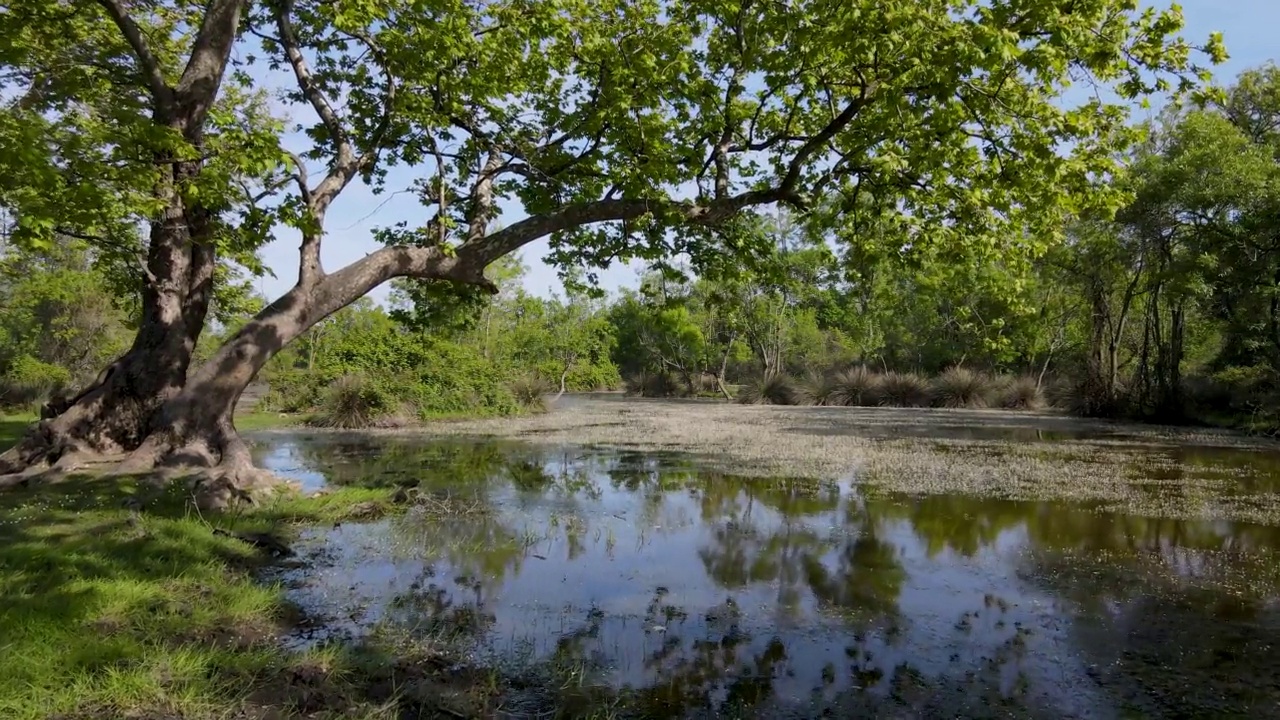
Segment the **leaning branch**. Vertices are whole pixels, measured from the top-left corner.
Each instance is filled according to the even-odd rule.
[[[558,211],[525,219],[488,236],[465,243],[458,250],[458,258],[468,265],[478,265],[481,270],[490,263],[533,241],[554,233],[602,222],[634,220],[648,214],[673,215],[685,223],[696,225],[710,225],[734,214],[747,207],[778,202],[799,203],[796,195],[791,189],[777,187],[750,191],[701,203],[679,202],[668,199],[607,199],[566,206]]]

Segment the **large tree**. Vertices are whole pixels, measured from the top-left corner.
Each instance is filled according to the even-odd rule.
[[[20,149],[4,142],[5,168],[35,153],[38,170],[7,178],[3,202],[34,230],[49,226],[61,201],[89,211],[62,216],[75,232],[107,240],[123,218],[145,219],[151,228],[141,286],[144,314],[135,346],[104,379],[5,457],[9,469],[76,462],[82,451],[132,451],[130,467],[144,469],[166,460],[209,466],[233,485],[252,479],[249,455],[233,428],[232,411],[240,392],[274,353],[322,319],[395,277],[493,289],[484,268],[536,239],[550,236],[554,261],[600,267],[618,258],[687,255],[696,263],[763,250],[733,220],[743,209],[782,203],[803,214],[820,199],[835,198],[835,220],[850,228],[871,212],[912,244],[962,244],[993,255],[1053,236],[1063,213],[1074,209],[1126,140],[1125,110],[1095,98],[1073,108],[1062,97],[1068,85],[1093,82],[1112,87],[1121,99],[1192,84],[1197,73],[1177,10],[1137,12],[1135,0],[807,0],[789,3],[691,0],[532,0],[396,2],[210,0],[207,4],[9,0],[5,15],[11,56],[4,132],[27,140]],[[259,52],[294,80],[283,100],[314,121],[301,126],[310,145],[282,154],[294,194],[278,199],[269,218],[301,231],[297,284],[224,343],[206,364],[187,373],[219,257],[251,249],[265,217],[233,188],[277,189],[261,136],[271,127],[248,91],[255,79],[229,67]],[[359,177],[380,191],[389,167],[420,167],[424,222],[379,233],[387,246],[337,271],[320,265],[325,214],[340,192]],[[99,183],[101,198],[44,192],[44,186],[69,187],[118,167],[149,172]],[[500,204],[526,217],[495,230]],[[1224,54],[1215,37],[1204,48],[1215,61]],[[68,123],[92,126],[95,133],[74,133]],[[318,178],[307,174],[308,163],[324,164]],[[118,210],[94,213],[95,202]]]

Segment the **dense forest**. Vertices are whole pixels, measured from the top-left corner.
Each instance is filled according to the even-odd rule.
[[[543,299],[524,291],[521,261],[509,256],[486,270],[499,294],[469,293],[410,279],[395,280],[387,308],[362,299],[313,326],[268,363],[260,376],[271,388],[259,407],[276,411],[313,413],[318,424],[368,425],[455,414],[508,413],[539,408],[545,395],[569,391],[624,389],[645,396],[700,396],[789,404],[874,404],[1037,408],[1049,403],[1085,415],[1236,424],[1267,432],[1280,420],[1280,74],[1269,66],[1250,71],[1202,102],[1170,107],[1146,125],[1110,183],[1126,200],[1114,214],[1079,213],[1064,223],[1061,239],[1027,243],[1026,251],[983,258],[900,242],[900,234],[873,224],[835,236],[827,223],[790,212],[748,213],[741,222],[768,251],[747,262],[708,264],[696,273],[676,258],[652,263],[637,287],[607,296],[585,281],[582,271],[565,275],[566,296]],[[93,381],[100,368],[125,349],[137,323],[136,301],[96,262],[92,246],[67,237],[45,251],[6,245],[0,310],[5,404],[32,408]],[[204,354],[266,304],[246,282],[227,279],[199,349]]]

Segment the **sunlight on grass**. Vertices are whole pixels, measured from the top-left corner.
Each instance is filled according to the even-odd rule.
[[[83,478],[0,495],[0,691],[0,718],[34,718],[66,713],[73,717],[118,717],[140,710],[192,717],[216,717],[248,701],[253,692],[279,682],[299,660],[282,650],[274,639],[293,612],[277,588],[255,583],[250,572],[264,561],[249,544],[212,533],[213,525],[233,530],[286,530],[289,524],[341,517],[344,510],[360,503],[386,502],[385,491],[340,492],[312,500],[288,496],[233,515],[202,517],[188,509],[184,491],[176,486],[160,492],[135,481]],[[125,498],[143,498],[144,509],[137,515],[124,507]]]

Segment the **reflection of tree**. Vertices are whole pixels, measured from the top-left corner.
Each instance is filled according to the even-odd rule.
[[[775,585],[778,608],[798,608],[806,593],[844,615],[870,620],[894,614],[905,573],[892,546],[877,537],[874,522],[851,504],[841,532],[821,536],[811,526],[825,513],[832,513],[829,524],[835,525],[841,500],[838,488],[798,480],[768,481],[721,477],[704,485],[702,500],[703,522],[715,523],[710,543],[699,551],[706,573],[724,588],[739,588],[754,584]]]
[[[1041,550],[1120,551],[1157,551],[1173,555],[1186,551],[1266,548],[1280,545],[1280,527],[1202,520],[1188,520],[1098,512],[1086,506],[1060,502],[1027,502],[959,495],[904,497],[875,495],[865,500],[864,511],[879,522],[905,521],[925,546],[930,557],[948,550],[968,557],[993,546],[1000,535],[1006,531],[1022,529],[1033,547]]]
[[[897,614],[897,600],[907,573],[898,562],[895,547],[877,537],[872,526],[868,525],[858,537],[846,541],[840,552],[836,567],[831,569],[811,557],[805,559],[806,582],[815,596],[841,610],[869,620]]]
[[[1271,714],[1280,703],[1280,645],[1273,641],[1280,628],[1280,615],[1268,592],[1258,589],[1239,594],[1225,592],[1223,586],[1240,586],[1240,575],[1251,575],[1249,568],[1208,566],[1203,577],[1188,579],[1151,571],[1151,558],[1121,562],[1111,558],[1092,560],[1047,553],[1032,562],[1032,576],[1053,593],[1072,599],[1080,609],[1070,629],[1088,664],[1098,669],[1094,681],[1143,717],[1242,717]]]
[[[395,485],[440,488],[482,484],[505,473],[513,457],[528,457],[531,452],[514,445],[490,442],[446,441],[424,442],[420,439],[371,435],[350,439],[321,435],[295,435],[276,442],[292,444],[306,468],[322,474],[331,486],[385,487]]]

